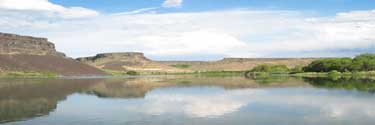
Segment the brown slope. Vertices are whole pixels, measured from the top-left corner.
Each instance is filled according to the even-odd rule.
[[[166,65],[175,65],[180,64],[189,65],[190,67],[185,69],[196,71],[244,71],[249,70],[253,68],[258,65],[264,64],[279,65],[285,65],[291,68],[302,65],[302,66],[307,65],[313,61],[318,59],[320,58],[225,58],[225,59],[217,61],[159,61],[159,63]]]
[[[98,69],[85,64],[84,64],[72,59],[57,56],[47,55],[36,55],[18,54],[14,55],[6,54],[8,55],[0,54],[0,69],[4,71],[26,71],[47,72],[51,72],[66,76],[90,75],[104,75],[106,74],[102,71]]]
[[[4,33],[0,33],[0,72],[23,71],[49,72],[57,73],[57,74],[66,76],[89,75],[106,75],[103,71],[72,59],[65,57],[65,54],[56,51],[54,44],[50,42],[45,38],[41,38]]]

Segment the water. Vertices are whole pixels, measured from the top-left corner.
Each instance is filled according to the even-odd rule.
[[[0,79],[0,124],[11,125],[125,125],[142,125],[146,124],[161,125],[190,125],[194,124],[201,125],[242,125],[246,124],[267,125],[289,125],[293,124],[316,125],[375,125],[375,81],[371,80],[308,78],[297,78],[285,77],[252,79],[241,77],[209,77],[177,76],[175,77],[150,77],[128,78],[72,79]]]

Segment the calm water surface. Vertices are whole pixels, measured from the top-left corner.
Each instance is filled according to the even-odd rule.
[[[201,125],[246,125],[250,124],[259,125],[303,125],[375,125],[375,81],[371,80],[307,78],[293,78],[285,77],[252,79],[241,77],[204,77],[180,76],[178,77],[152,77],[130,78],[92,79],[0,79],[0,124],[11,125],[129,125],[141,125],[145,124],[162,125],[190,125],[194,124]]]

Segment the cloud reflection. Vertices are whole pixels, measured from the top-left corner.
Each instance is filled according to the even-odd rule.
[[[252,89],[230,90],[226,90],[215,88],[206,88],[201,90],[205,92],[196,93],[197,90],[193,91],[194,87],[189,89],[175,89],[172,91],[162,91],[158,90],[148,93],[142,103],[138,105],[128,107],[127,109],[145,113],[151,115],[157,115],[181,113],[191,117],[219,117],[229,113],[234,113],[241,110],[241,108],[248,108],[253,109],[257,106],[265,106],[268,108],[274,108],[280,110],[286,110],[293,108],[299,111],[307,109],[311,109],[303,117],[307,120],[312,121],[328,119],[329,120],[333,118],[342,120],[368,118],[375,118],[375,107],[372,105],[375,104],[375,99],[368,96],[355,96],[354,92],[351,93],[347,91],[328,91],[317,89]],[[255,110],[254,114],[262,111]]]
[[[207,88],[207,93],[202,93],[196,94],[192,93],[188,93],[185,91],[172,91],[174,92],[166,91],[162,91],[152,92],[145,97],[145,101],[141,105],[128,108],[133,109],[140,110],[145,113],[153,115],[159,115],[167,113],[183,113],[189,116],[194,117],[214,117],[219,116],[236,111],[240,108],[246,105],[250,102],[251,98],[245,98],[257,93],[258,90],[252,89],[242,90],[226,91],[221,89],[211,88]],[[210,92],[214,90],[216,92]]]

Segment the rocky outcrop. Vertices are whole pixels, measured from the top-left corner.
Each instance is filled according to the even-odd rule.
[[[23,36],[12,34],[0,33],[0,72],[7,72],[20,71],[27,72],[31,71],[36,72],[43,72],[54,73],[65,76],[78,76],[85,75],[83,76],[92,75],[106,75],[103,71],[70,58],[66,58],[65,54],[55,51],[55,45],[47,40],[46,38],[39,38],[27,36]]]
[[[48,39],[44,38],[39,38],[28,36],[22,36],[13,34],[1,33],[0,34],[0,54],[22,54],[41,55],[50,55],[61,56],[65,56],[65,54],[56,51],[55,48],[54,44],[48,41]]]
[[[107,53],[97,54],[96,56],[90,57],[77,58],[78,61],[85,62],[97,62],[105,60],[119,60],[129,62],[139,62],[152,61],[145,57],[143,53],[135,52],[124,52],[122,53]]]
[[[145,57],[143,53],[135,52],[124,52],[122,53],[109,53],[97,54],[96,56],[90,57],[77,58],[77,60],[93,66],[104,70],[123,71],[136,71],[144,73],[161,72],[182,72],[182,70],[165,65],[155,61],[153,61]]]

